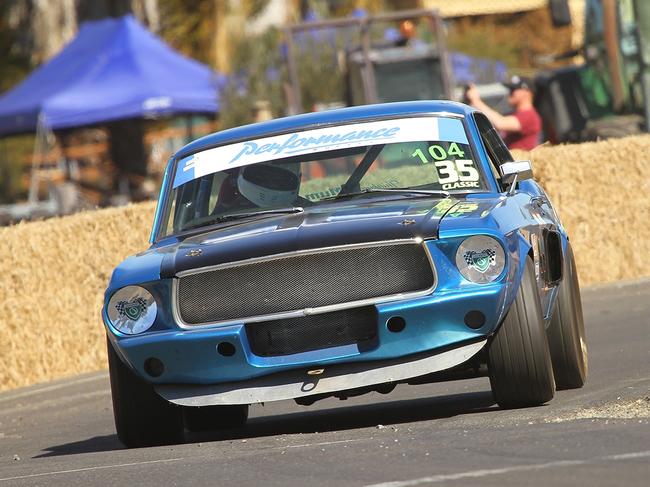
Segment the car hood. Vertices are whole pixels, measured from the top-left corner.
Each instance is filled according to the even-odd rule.
[[[349,244],[413,238],[437,238],[441,218],[453,207],[465,200],[456,198],[415,198],[376,202],[358,202],[323,206],[295,214],[266,215],[250,220],[233,222],[179,239],[171,248],[166,246],[161,267],[161,277],[169,277],[186,270],[281,253]]]

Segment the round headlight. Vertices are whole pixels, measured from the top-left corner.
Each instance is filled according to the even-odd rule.
[[[491,282],[497,279],[504,269],[505,263],[505,256],[503,248],[497,240],[488,236],[481,235],[470,237],[464,240],[459,247],[456,253],[456,264],[462,276],[469,281],[474,283],[483,284]]]
[[[147,290],[139,286],[126,286],[113,294],[109,301],[107,309],[107,313],[112,325],[120,332],[131,335],[142,333],[148,329],[153,325],[157,312],[157,306],[154,298]]]

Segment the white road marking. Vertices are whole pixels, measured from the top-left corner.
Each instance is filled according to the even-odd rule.
[[[605,456],[592,458],[583,460],[567,460],[500,468],[492,469],[485,469],[462,472],[451,474],[444,474],[401,481],[385,482],[366,486],[368,487],[405,487],[470,478],[477,478],[494,475],[505,474],[513,472],[530,471],[559,467],[564,467],[589,464],[601,461],[616,461],[650,457],[650,451],[640,451],[631,453]]]
[[[184,458],[173,458],[171,459],[154,460],[148,461],[100,466],[98,466],[48,472],[3,478],[0,478],[0,482],[4,481],[17,480],[32,478],[74,473],[98,470],[114,468],[118,468],[151,464],[160,463],[164,463],[184,460]],[[367,438],[362,438],[358,439],[351,439],[335,441],[294,445],[289,445],[277,448],[278,449],[294,448],[313,447],[362,441],[367,440]]]
[[[279,449],[290,448],[299,448],[314,447],[331,445],[338,444],[349,443],[363,441],[367,440],[367,438],[361,438],[357,439],[352,439],[333,441],[307,444],[289,445],[286,446]]]
[[[119,468],[151,464],[172,462],[177,461],[184,460],[184,458],[173,458],[169,459],[165,459],[130,463],[108,465],[82,468],[47,472],[4,478],[0,478],[0,481],[5,481],[25,479],[29,478],[49,476],[72,473],[91,471],[114,468]]]
[[[602,459],[607,460],[623,460],[641,458],[645,458],[650,456],[650,451],[642,451],[640,452],[636,452],[624,454],[612,455],[606,457],[602,457]]]
[[[74,379],[60,383],[35,388],[13,394],[2,394],[0,397],[0,403],[12,400],[52,391],[81,384],[108,378],[107,370],[92,376]]]

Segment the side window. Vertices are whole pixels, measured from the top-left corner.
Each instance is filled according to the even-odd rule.
[[[481,113],[474,113],[475,120],[489,159],[491,168],[494,175],[500,185],[500,174],[498,169],[501,164],[513,161],[512,155],[496,130],[486,116]]]
[[[188,222],[206,217],[214,211],[223,181],[226,175],[222,172],[206,175],[181,186],[177,190],[176,195],[171,202],[170,213],[174,231],[179,232]]]

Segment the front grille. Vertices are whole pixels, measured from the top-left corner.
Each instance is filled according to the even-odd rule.
[[[252,351],[256,356],[280,356],[345,345],[370,343],[377,335],[377,319],[374,307],[362,307],[321,314],[269,321],[250,323],[245,325],[246,334]]]
[[[423,245],[414,243],[393,243],[386,245],[324,249],[310,253],[296,253],[273,258],[240,263],[178,277],[177,308],[183,322],[192,325],[238,319],[283,312],[332,305],[426,290],[433,287],[435,278]]]

